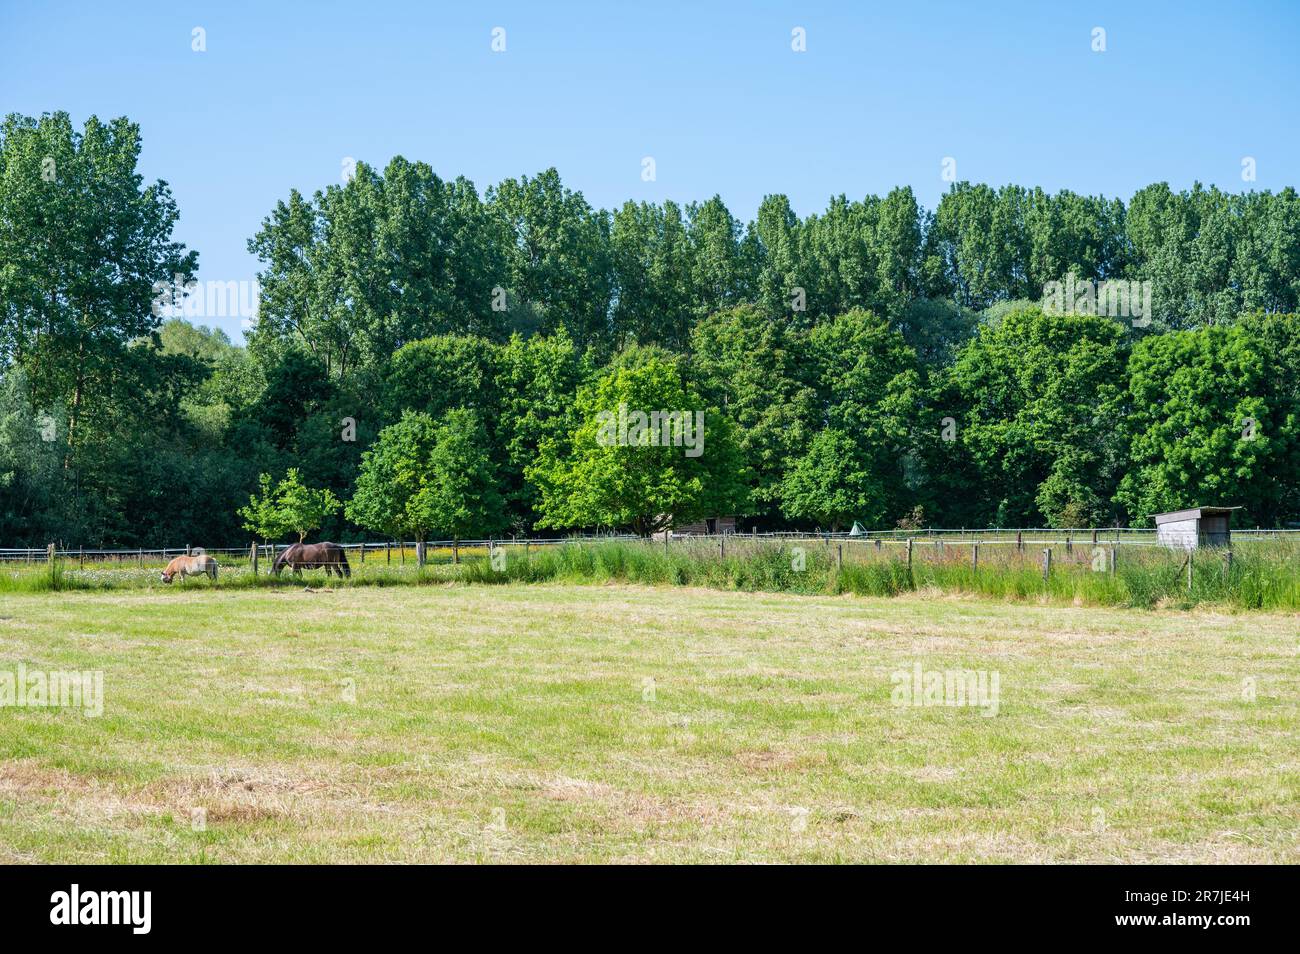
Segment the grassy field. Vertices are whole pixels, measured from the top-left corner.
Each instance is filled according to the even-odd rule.
[[[100,718],[57,708],[0,708],[0,862],[667,862],[880,861],[909,862],[1293,862],[1300,860],[1300,638],[1295,614],[1118,610],[908,594],[892,598],[723,592],[681,587],[458,584],[330,589],[313,573],[310,587],[0,593],[0,669],[103,670],[105,702]],[[897,706],[892,673],[924,669],[996,672],[1001,687],[995,716],[988,707]]]

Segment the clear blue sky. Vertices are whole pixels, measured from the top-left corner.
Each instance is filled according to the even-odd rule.
[[[294,187],[309,193],[339,179],[344,156],[383,165],[394,153],[429,162],[445,178],[464,173],[479,186],[553,166],[595,206],[612,207],[628,199],[689,201],[720,193],[735,214],[748,221],[764,194],[784,191],[802,216],[822,208],[833,193],[859,197],[909,183],[930,208],[944,190],[940,161],[954,156],[959,178],[1121,196],[1156,180],[1184,189],[1197,180],[1240,192],[1242,156],[1256,157],[1259,190],[1300,184],[1300,4],[1292,3],[747,3],[237,3],[32,3],[0,0],[0,110],[32,114],[67,109],[79,125],[89,115],[129,117],[143,127],[143,174],[169,181],[182,211],[177,237],[200,252],[200,279],[251,280],[257,267],[244,244],[274,203]],[[807,53],[791,51],[791,29],[806,29]],[[641,181],[643,156],[656,158],[657,182]],[[207,52],[191,51],[191,30],[205,28]],[[506,29],[506,52],[491,52],[491,30]],[[1092,52],[1092,29],[1105,28],[1107,52]],[[239,340],[238,319],[215,322]]]

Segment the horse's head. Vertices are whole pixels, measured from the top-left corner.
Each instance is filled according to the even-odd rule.
[[[272,574],[278,577],[281,573],[287,563],[293,547],[289,547],[277,554],[274,559],[272,567]]]
[[[163,571],[160,575],[161,582],[165,584],[171,584],[174,575],[167,571]]]

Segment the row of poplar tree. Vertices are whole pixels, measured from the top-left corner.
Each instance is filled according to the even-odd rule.
[[[341,502],[320,530],[337,538],[415,533],[457,537],[601,527],[650,531],[667,520],[736,512],[745,526],[1082,525],[1142,522],[1154,511],[1210,502],[1244,504],[1248,521],[1275,526],[1297,518],[1297,300],[1300,295],[1300,208],[1294,191],[1233,193],[1152,185],[1125,201],[1032,189],[956,183],[931,212],[906,187],[858,200],[834,197],[824,211],[799,219],[783,195],[768,196],[752,222],[741,223],[718,197],[692,204],[628,202],[612,212],[593,208],[552,169],[479,191],[467,179],[442,180],[426,164],[395,158],[381,171],[361,163],[350,182],[277,203],[248,244],[261,263],[259,318],[244,347],[207,328],[154,313],[158,283],[196,275],[199,257],[171,237],[179,212],[165,183],[139,179],[140,131],[125,118],[76,128],[65,114],[5,119],[0,145],[0,544],[175,545],[177,540],[236,542],[248,535],[239,511],[267,474],[271,489],[289,473]],[[620,403],[642,410],[701,411],[707,418],[704,453],[600,445],[593,418]],[[1047,283],[1075,278],[1150,282],[1150,324],[1086,315],[1048,315],[1035,306]]]

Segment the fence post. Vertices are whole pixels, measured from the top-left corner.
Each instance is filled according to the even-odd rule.
[[[1098,531],[1094,528],[1092,531],[1092,545],[1096,546],[1098,542]]]
[[[386,563],[391,565],[391,541],[385,541],[386,559]]]
[[[185,550],[186,556],[188,557],[192,555],[192,549],[191,545],[187,544]]]
[[[1052,553],[1051,548],[1045,548],[1043,551],[1042,574],[1045,582],[1049,580],[1051,565]]]
[[[719,554],[720,558],[725,558],[725,535],[719,535]]]
[[[837,568],[842,568],[843,564],[843,556],[842,543],[837,543]]]
[[[979,547],[979,543],[977,542],[972,544],[972,571],[978,571]]]
[[[876,538],[874,542],[875,546],[878,551],[882,549],[882,542],[880,538]]]
[[[1112,576],[1116,574],[1116,565],[1118,546],[1112,546],[1110,550],[1110,565],[1109,569]]]
[[[47,562],[52,572],[55,561],[55,545],[52,541],[47,548]]]
[[[1023,551],[1023,538],[1022,531],[1018,530],[1016,534],[1016,541],[1017,549]]]
[[[360,558],[359,562],[364,564],[365,560],[366,545],[364,538],[360,545]]]
[[[1229,548],[1226,552],[1225,574],[1230,577],[1231,573],[1233,557],[1233,552]]]
[[[138,563],[139,567],[143,568],[143,550],[139,548],[138,553]],[[164,556],[166,555],[164,550]]]
[[[907,565],[910,571],[913,564],[913,539],[908,537],[906,547]]]
[[[1066,543],[1066,548],[1067,554],[1072,553],[1072,532],[1067,532]]]

